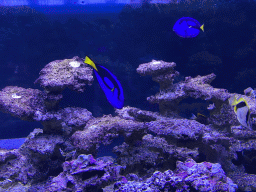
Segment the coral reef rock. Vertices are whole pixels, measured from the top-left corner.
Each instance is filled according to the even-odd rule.
[[[256,191],[256,141],[255,125],[256,103],[254,91],[251,87],[244,91],[245,95],[230,93],[226,89],[214,88],[209,84],[217,77],[213,73],[205,76],[187,77],[183,80],[176,82],[175,78],[180,74],[174,70],[175,62],[155,61],[139,65],[137,72],[141,75],[151,75],[153,80],[160,84],[160,92],[147,98],[148,103],[159,103],[159,112],[146,111],[135,107],[127,106],[115,110],[115,114],[104,115],[100,117],[93,117],[92,113],[86,109],[75,107],[60,108],[59,102],[62,98],[62,91],[66,88],[80,92],[85,91],[85,85],[93,83],[92,69],[85,65],[80,57],[73,58],[50,62],[40,73],[40,77],[36,81],[45,89],[43,91],[12,86],[5,87],[0,93],[0,110],[26,121],[36,121],[42,123],[42,129],[37,128],[29,134],[22,145],[17,149],[8,150],[0,148],[0,192],[14,192],[77,191],[100,192],[105,191],[128,192],[151,191],[212,191]],[[205,105],[205,109],[210,115],[201,115],[206,121],[201,121],[197,118],[190,118],[182,117],[179,113],[179,103],[186,98],[200,99],[208,102],[209,106]],[[228,99],[235,94],[247,100],[251,113],[252,129],[246,128],[239,124],[233,108],[229,104]]]

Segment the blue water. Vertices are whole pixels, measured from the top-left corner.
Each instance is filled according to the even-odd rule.
[[[0,140],[0,149],[8,149],[6,150],[16,149],[20,147],[24,142],[26,138],[17,138],[13,139],[4,139]]]
[[[93,4],[83,5],[70,1],[65,1],[65,5],[51,6],[38,6],[37,1],[29,1],[28,6],[5,6],[0,8],[0,54],[1,58],[0,73],[0,88],[2,89],[6,86],[18,86],[43,90],[38,84],[33,84],[39,75],[40,70],[48,63],[55,60],[69,58],[76,56],[83,57],[90,55],[96,61],[105,66],[115,74],[123,85],[125,100],[125,106],[137,107],[145,110],[158,111],[158,104],[148,104],[146,98],[157,93],[160,86],[148,76],[142,77],[136,73],[136,68],[142,63],[149,62],[154,59],[177,63],[176,70],[180,72],[179,80],[187,76],[205,75],[214,72],[217,76],[212,85],[219,88],[224,88],[231,92],[243,93],[243,90],[249,87],[255,88],[256,78],[255,74],[256,47],[254,37],[256,16],[255,14],[256,6],[254,1],[240,1],[229,3],[222,3],[211,1],[203,6],[192,4],[181,6],[176,5],[144,4],[138,3],[137,6],[112,2],[101,4]],[[63,98],[60,104],[61,107],[80,107],[85,108],[92,112],[94,116],[101,116],[105,114],[114,114],[114,109],[107,101],[101,89],[95,82],[92,86],[88,87],[85,92],[80,94],[67,89],[63,93]],[[40,123],[32,122],[14,123],[17,119],[7,114],[0,116],[0,138],[15,138],[24,137],[36,127],[43,128]],[[205,32],[201,32],[196,38],[184,39],[176,35],[172,30],[174,23],[182,16],[192,17],[205,24]],[[193,107],[188,111],[184,112],[183,102],[180,111],[185,114],[196,111]],[[188,101],[190,103],[199,101]],[[112,61],[107,63],[106,60]],[[2,5],[4,1],[0,1]]]

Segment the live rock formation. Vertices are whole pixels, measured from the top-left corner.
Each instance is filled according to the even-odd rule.
[[[184,81],[174,83],[174,79],[180,74],[173,69],[177,64],[160,61],[154,61],[139,65],[137,72],[141,75],[151,75],[153,80],[160,84],[160,92],[147,98],[150,103],[159,103],[159,113],[143,110],[130,106],[115,110],[116,115],[106,115],[96,118],[86,109],[69,107],[61,109],[58,104],[62,97],[62,92],[66,87],[79,92],[84,91],[86,84],[90,85],[93,81],[92,70],[83,64],[80,58],[76,57],[72,58],[50,62],[41,72],[37,81],[45,90],[27,89],[19,87],[6,87],[0,93],[0,110],[23,120],[42,122],[43,129],[35,129],[27,138],[22,146],[18,149],[8,150],[0,149],[0,191],[96,191],[184,191],[236,191],[237,189],[250,191],[256,188],[256,175],[255,162],[256,140],[255,125],[256,103],[252,88],[245,90],[245,95],[241,95],[247,100],[250,107],[253,125],[251,129],[242,127],[237,120],[232,107],[228,104],[228,100],[233,94],[224,89],[214,88],[209,84],[217,77],[213,74],[194,77],[186,77]],[[188,119],[177,115],[179,104],[182,100],[190,97],[210,101],[211,103],[208,108],[210,115],[205,117],[208,123],[203,123],[194,119]],[[99,151],[107,148],[112,157],[108,156],[98,157]]]

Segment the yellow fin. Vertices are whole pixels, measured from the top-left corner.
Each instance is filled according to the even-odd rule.
[[[237,95],[232,95],[229,99],[229,103],[232,107],[233,106],[238,104],[237,98]]]
[[[208,122],[208,118],[204,115],[200,113],[197,113],[197,116],[196,121],[197,121],[202,124],[206,124],[207,126]]]
[[[248,108],[249,110],[249,106],[247,102],[244,98],[240,98],[237,102],[237,104],[241,102],[242,101],[244,101],[246,105]]]
[[[97,69],[95,64],[87,55],[84,62],[85,63],[91,66],[97,71],[99,70]]]
[[[204,33],[204,23],[200,28]]]
[[[233,94],[235,95],[232,95],[229,99],[229,104],[232,106],[234,106],[234,112],[237,113],[237,109],[236,105],[238,104],[237,97],[237,95]]]
[[[200,113],[197,113],[197,117],[200,116],[207,118],[206,116]]]

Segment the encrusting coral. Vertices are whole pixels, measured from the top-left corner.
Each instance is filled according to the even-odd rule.
[[[217,77],[213,74],[204,76],[186,77],[184,81],[174,83],[174,79],[180,74],[173,69],[177,64],[160,61],[154,61],[139,65],[137,72],[141,75],[151,75],[153,80],[160,84],[160,92],[147,98],[148,102],[159,104],[159,112],[151,112],[128,106],[115,110],[116,116],[108,115],[96,118],[87,109],[68,107],[63,109],[59,108],[58,104],[62,97],[62,91],[67,87],[73,90],[81,92],[85,90],[85,84],[91,85],[93,81],[92,70],[83,63],[81,58],[75,57],[71,59],[60,60],[51,62],[41,71],[37,82],[46,90],[26,89],[19,87],[6,87],[0,93],[0,108],[2,112],[8,113],[23,120],[37,121],[42,123],[44,129],[35,129],[26,139],[23,145],[18,149],[10,150],[0,149],[0,191],[133,191],[193,191],[230,191],[255,189],[256,183],[247,181],[248,176],[256,180],[256,170],[253,171],[255,154],[249,152],[256,150],[255,139],[256,135],[253,129],[248,129],[241,126],[237,120],[232,108],[228,103],[228,99],[233,95],[226,90],[215,88],[209,84]],[[212,101],[209,107],[210,114],[207,118],[209,123],[204,124],[192,119],[181,118],[177,113],[180,101],[189,97]],[[247,100],[250,107],[254,129],[255,100],[251,89],[247,89],[243,97]],[[103,146],[111,146],[113,157],[97,157]],[[240,172],[241,178],[235,173]]]

